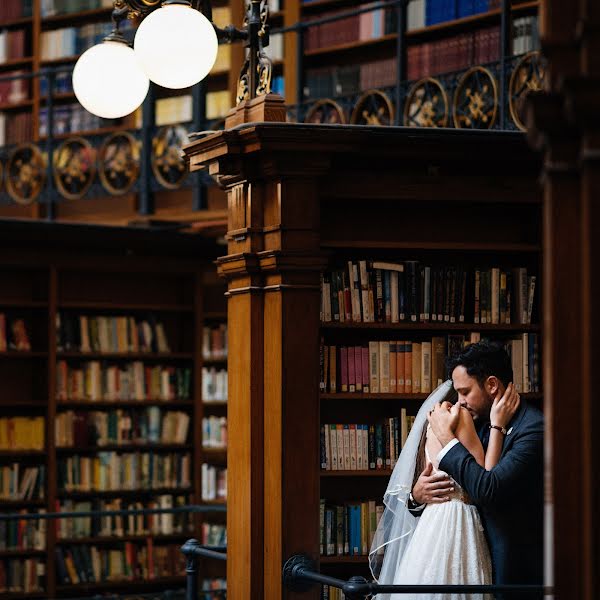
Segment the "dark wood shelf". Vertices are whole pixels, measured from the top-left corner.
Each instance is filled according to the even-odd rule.
[[[368,564],[368,555],[346,556],[337,556],[321,556],[319,560],[321,564]]]
[[[2,600],[24,600],[45,599],[49,596],[44,592],[8,592],[2,594]]]
[[[191,353],[178,353],[174,352],[164,353],[153,353],[149,352],[143,353],[137,353],[129,352],[125,353],[115,352],[90,352],[88,353],[67,351],[69,352],[57,352],[57,359],[96,359],[119,360],[123,359],[132,360],[165,360],[169,361],[182,360],[193,360],[195,354]]]
[[[0,308],[13,308],[17,309],[36,308],[44,309],[48,308],[48,303],[43,301],[32,301],[4,300],[0,299]]]
[[[141,401],[131,400],[107,401],[66,400],[57,402],[57,409],[86,409],[93,410],[100,409],[123,408],[143,408],[149,406],[157,406],[175,408],[190,408],[194,406],[193,401],[189,400],[176,400],[172,401],[154,400],[145,400]]]
[[[0,550],[0,560],[2,559],[19,558],[24,557],[24,558],[40,556],[46,556],[46,550],[24,549],[9,549],[7,550]]]
[[[217,366],[222,365],[226,366],[227,364],[227,358],[212,358],[210,359],[203,359],[203,365],[206,366]]]
[[[59,92],[61,93],[56,93],[52,95],[52,102],[59,102],[71,100],[72,101],[77,101],[74,92]],[[48,95],[40,96],[40,103],[44,104],[48,103],[49,98]]]
[[[202,402],[202,404],[205,409],[205,410],[210,408],[211,407],[217,408],[222,407],[227,407],[228,403],[227,401],[223,401],[207,402],[206,401]]]
[[[361,40],[309,50],[305,52],[305,58],[322,57],[326,55],[341,53],[351,50],[365,50],[363,49],[388,44],[397,40],[397,36],[397,33],[387,34],[380,37],[365,40]]]
[[[27,56],[25,57],[21,57],[10,59],[0,63],[0,71],[8,70],[20,67],[31,67],[31,64],[34,60],[32,56]],[[4,28],[1,25],[0,28]]]
[[[45,29],[54,28],[59,26],[80,25],[84,22],[103,21],[109,21],[113,8],[111,7],[104,7],[90,10],[67,12],[41,18],[42,28]]]
[[[11,20],[0,23],[0,28],[4,29],[17,27],[29,25],[33,23],[33,17],[21,17],[16,19]]]
[[[364,249],[377,250],[381,249],[404,250],[460,251],[485,252],[495,253],[499,252],[506,253],[541,253],[541,248],[538,244],[515,243],[488,243],[454,242],[409,241],[367,240],[324,240],[320,243],[322,248],[343,249]]]
[[[322,477],[390,477],[392,472],[390,469],[382,469],[378,470],[336,470],[327,471],[321,470],[319,475]]]
[[[17,510],[22,509],[31,508],[46,507],[46,500],[8,500],[0,499],[0,510],[4,511],[9,510]]]
[[[215,311],[208,311],[203,313],[203,319],[211,321],[216,320],[221,320],[225,321],[227,318],[227,312]]]
[[[406,331],[461,331],[494,332],[527,333],[531,332],[535,333],[540,331],[540,326],[535,324],[528,325],[514,324],[479,324],[463,323],[431,322],[417,322],[404,321],[397,323],[383,323],[377,322],[373,323],[353,322],[327,322],[321,323],[321,329],[391,330]]]
[[[199,503],[201,505],[217,506],[221,507],[225,507],[228,505],[227,504],[226,500],[219,499],[217,500],[203,500],[201,499]]]
[[[202,454],[209,456],[225,456],[226,458],[227,452],[227,448],[220,448],[202,447]]]
[[[128,590],[139,590],[143,588],[153,588],[157,586],[178,585],[183,586],[186,580],[185,575],[177,576],[157,578],[150,578],[142,580],[131,580],[127,579],[119,580],[114,579],[110,581],[95,582],[83,584],[59,585],[56,587],[58,593],[75,595],[88,594],[96,595],[98,591],[126,588]]]
[[[181,444],[155,443],[150,442],[143,444],[138,444],[134,443],[128,444],[109,444],[101,446],[73,447],[56,447],[57,454],[65,455],[74,454],[85,454],[112,451],[122,452],[141,451],[155,452],[182,451],[187,451],[192,449],[194,445],[188,444]]]
[[[96,497],[127,496],[142,496],[166,494],[186,494],[194,492],[192,486],[185,488],[178,487],[174,488],[160,488],[148,489],[144,488],[132,490],[101,490],[79,491],[69,491],[59,490],[57,496],[60,498],[85,499],[92,499]]]
[[[168,312],[191,312],[195,309],[192,305],[174,304],[161,304],[143,303],[133,304],[113,302],[96,302],[74,301],[67,301],[58,303],[58,309],[91,310],[115,310],[119,313],[123,313],[129,311]]]
[[[4,352],[0,352],[0,359],[4,358],[7,359],[34,359],[45,358],[48,356],[48,352],[31,351],[8,351]]]
[[[66,139],[70,137],[79,136],[88,136],[103,135],[113,133],[118,131],[127,130],[125,126],[117,125],[119,126],[114,126],[94,129],[90,130],[83,130],[71,131],[64,133],[60,134],[56,134],[53,138],[55,140]],[[47,139],[47,136],[40,136],[38,141],[43,141]]]
[[[33,104],[33,100],[27,100],[15,103],[8,103],[0,104],[0,111],[6,112],[7,111],[15,111],[32,108]]]
[[[46,458],[46,450],[22,449],[13,449],[9,450],[3,449],[5,450],[0,450],[0,459],[4,459],[8,458],[11,459],[19,457],[33,457]]]
[[[324,12],[335,9],[340,9],[344,8],[347,9],[356,8],[364,3],[364,0],[317,0],[310,2],[301,2],[301,13],[306,14]]]
[[[152,538],[153,544],[168,543],[175,543],[193,537],[193,531],[188,533],[164,534],[153,534],[123,535],[113,534],[109,536],[95,537],[69,538],[58,539],[56,543],[60,545],[85,544],[111,544],[127,542],[145,542],[148,538]]]
[[[41,66],[54,66],[72,63],[75,63],[79,59],[81,55],[79,54],[77,55],[65,56],[53,59],[41,59]]]

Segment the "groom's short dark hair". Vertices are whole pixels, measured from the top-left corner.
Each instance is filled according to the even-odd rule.
[[[513,371],[510,357],[502,345],[496,342],[482,341],[467,346],[460,354],[448,359],[447,364],[449,376],[451,376],[454,369],[460,366],[464,367],[468,375],[475,377],[481,386],[489,376],[495,376],[506,386],[513,381]]]

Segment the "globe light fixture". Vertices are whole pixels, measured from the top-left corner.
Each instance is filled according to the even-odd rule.
[[[216,60],[219,40],[226,42],[243,41],[247,52],[238,85],[237,103],[270,92],[272,65],[264,50],[269,41],[267,0],[249,0],[244,29],[237,29],[231,25],[221,29],[212,23],[211,0],[113,0],[112,20],[115,28],[103,41],[84,52],[77,62],[73,72],[73,89],[78,100],[89,112],[104,118],[117,118],[129,114],[141,105],[147,94],[150,81],[167,88],[176,89],[188,88],[198,83],[208,75]],[[142,20],[135,35],[133,49],[119,30],[120,23],[128,17]]]
[[[177,89],[191,87],[205,78],[213,67],[217,56],[218,41],[214,26],[201,12],[192,8],[189,2],[179,2],[165,1],[162,6],[144,19],[137,30],[134,41],[134,49],[144,71],[153,82],[166,88]]]
[[[107,119],[123,117],[131,113],[141,105],[147,94],[149,87],[149,79],[142,69],[134,51],[125,41],[105,41],[86,50],[77,62],[73,71],[73,89],[79,103],[91,113]]]

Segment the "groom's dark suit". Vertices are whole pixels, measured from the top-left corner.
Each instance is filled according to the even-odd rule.
[[[440,462],[439,469],[448,473],[463,487],[480,510],[492,557],[494,582],[498,584],[543,584],[543,475],[544,471],[543,442],[544,421],[542,413],[522,400],[521,405],[508,426],[508,434],[505,438],[501,458],[496,466],[490,472],[479,466],[462,444],[458,443],[447,452]],[[486,450],[489,437],[489,428],[486,422],[480,429],[480,436]]]

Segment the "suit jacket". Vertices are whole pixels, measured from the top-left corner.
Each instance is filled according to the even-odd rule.
[[[543,440],[544,422],[542,413],[522,400],[521,405],[507,428],[509,432],[504,441],[501,457],[497,465],[490,472],[480,467],[462,444],[458,443],[447,452],[438,467],[449,474],[463,487],[480,510],[490,548],[495,584],[543,584],[543,477],[544,471]],[[482,429],[484,448],[489,438],[487,423]]]

